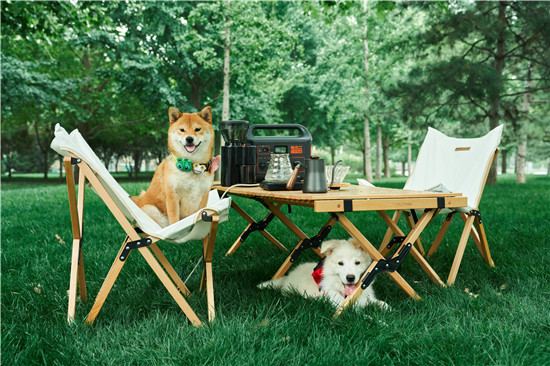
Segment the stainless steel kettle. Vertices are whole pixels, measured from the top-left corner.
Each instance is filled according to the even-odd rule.
[[[300,167],[302,165],[305,169],[304,181],[302,189],[303,193],[324,193],[328,191],[326,176],[325,160],[321,159],[317,156],[311,156],[310,158],[305,160],[305,167],[301,162],[297,162],[295,168],[288,181],[286,187],[289,191],[292,189],[296,181]]]

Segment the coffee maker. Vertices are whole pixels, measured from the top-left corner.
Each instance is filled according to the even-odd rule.
[[[240,183],[256,183],[256,145],[245,145],[245,139],[249,126],[249,121],[220,121],[220,131],[225,141],[225,146],[221,146],[221,184],[226,187]]]

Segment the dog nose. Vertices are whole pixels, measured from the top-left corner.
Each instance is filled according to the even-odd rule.
[[[186,140],[187,144],[193,144],[194,140],[194,138],[190,136],[186,137]]]
[[[349,283],[355,283],[355,275],[348,275],[347,274],[346,279],[348,282]]]

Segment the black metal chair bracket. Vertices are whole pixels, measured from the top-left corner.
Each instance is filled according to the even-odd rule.
[[[212,222],[213,220],[211,216],[208,216],[207,212],[206,211],[202,211],[201,216],[201,220],[205,222]]]
[[[302,252],[308,249],[319,248],[323,240],[327,237],[333,227],[329,225],[324,227],[317,235],[311,238],[307,238],[303,240],[300,246],[293,251],[290,257],[290,262],[294,262]]]
[[[143,247],[145,247],[149,246],[153,243],[151,238],[145,238],[139,240],[127,242],[125,247],[122,252],[119,258],[121,261],[125,261],[127,258],[131,250]]]
[[[476,210],[471,210],[469,213],[470,215],[475,216],[478,218],[480,224],[482,222],[481,215],[480,211]]]
[[[371,284],[377,274],[388,271],[393,272],[397,269],[402,262],[404,258],[409,252],[412,246],[412,243],[408,243],[400,249],[398,255],[388,260],[384,259],[379,260],[373,269],[366,275],[361,284],[361,288],[364,290]]]

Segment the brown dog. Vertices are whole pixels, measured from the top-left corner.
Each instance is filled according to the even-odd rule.
[[[198,113],[182,113],[173,107],[169,109],[168,149],[172,153],[160,163],[155,172],[147,191],[132,199],[140,208],[157,222],[160,226],[164,227],[174,223],[194,213],[206,205],[213,181],[214,173],[218,166],[221,157],[212,158],[212,150],[214,142],[214,131],[212,125],[212,112],[210,107],[206,107]]]

